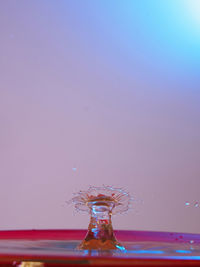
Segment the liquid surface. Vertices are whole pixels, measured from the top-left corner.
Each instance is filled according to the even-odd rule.
[[[141,258],[164,259],[177,259],[196,260],[200,260],[200,244],[194,242],[180,243],[148,241],[126,242],[120,242],[125,247],[124,251],[117,250],[115,251],[110,251],[84,250],[78,250],[77,248],[81,241],[65,240],[38,240],[34,241],[28,240],[0,240],[0,255],[22,255],[45,256],[76,256],[83,257],[87,255],[93,257],[104,256],[109,257],[132,258]]]

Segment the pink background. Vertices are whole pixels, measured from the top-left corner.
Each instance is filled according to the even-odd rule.
[[[126,188],[137,200],[132,209],[125,216],[118,215],[112,217],[115,229],[191,232],[199,233],[200,208],[197,204],[200,199],[200,88],[200,35],[188,17],[181,16],[179,1],[170,1],[162,5],[157,1],[115,1],[109,0],[95,1],[81,0],[61,1],[51,0],[21,1],[1,0],[0,5],[0,212],[1,216],[0,229],[87,228],[89,216],[74,212],[74,207],[64,203],[71,198],[73,192],[86,189],[91,185],[99,186],[103,184]],[[187,200],[190,204],[186,207]]]

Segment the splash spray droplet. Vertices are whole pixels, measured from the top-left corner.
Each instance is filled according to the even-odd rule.
[[[190,202],[186,201],[188,202],[185,202],[185,206],[190,206]]]

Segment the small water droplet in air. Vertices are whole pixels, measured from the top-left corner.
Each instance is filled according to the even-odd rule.
[[[75,171],[78,169],[75,167],[73,167],[72,170]]]
[[[195,202],[194,206],[197,207],[199,207],[199,203],[197,202]]]
[[[191,204],[189,202],[185,202],[185,206],[189,206]]]
[[[194,240],[190,240],[190,244],[193,244],[194,242]]]

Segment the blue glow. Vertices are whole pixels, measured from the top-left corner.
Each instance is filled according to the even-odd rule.
[[[160,250],[128,250],[127,253],[140,254],[163,254],[164,252]]]
[[[119,250],[123,252],[127,252],[127,250],[122,246],[116,245],[116,246]]]
[[[109,1],[104,0],[100,1],[85,1],[84,6],[80,5],[78,9],[74,1],[70,1],[70,9],[76,9],[77,21],[81,23],[81,34],[79,24],[74,24],[73,29],[82,39],[84,36],[84,46],[87,47],[90,54],[95,53],[95,57],[97,61],[106,63],[107,67],[111,67],[112,71],[118,71],[127,77],[132,76],[132,71],[137,68],[137,74],[143,73],[150,77],[155,74],[157,78],[162,75],[172,77],[176,80],[181,75],[180,77],[192,76],[199,77],[200,57],[200,35],[199,24],[193,20],[195,16],[192,10],[196,10],[195,3],[190,3],[190,0],[169,0],[165,1],[155,0],[133,1],[111,0]],[[64,7],[62,12],[68,8],[66,2],[64,2]],[[190,9],[187,8],[190,4]],[[190,79],[195,82],[193,78]]]
[[[94,228],[90,230],[93,232],[95,238],[99,237],[98,236],[99,230],[100,229]]]
[[[200,260],[200,256],[169,256],[171,257],[166,257],[166,259],[171,259],[186,260]]]
[[[198,0],[192,0],[186,1],[187,0],[183,1],[184,7],[186,9],[185,13],[187,14],[188,21],[194,29],[195,30],[200,33],[200,1]]]
[[[183,253],[188,254],[192,252],[189,250],[176,250],[177,253]]]

